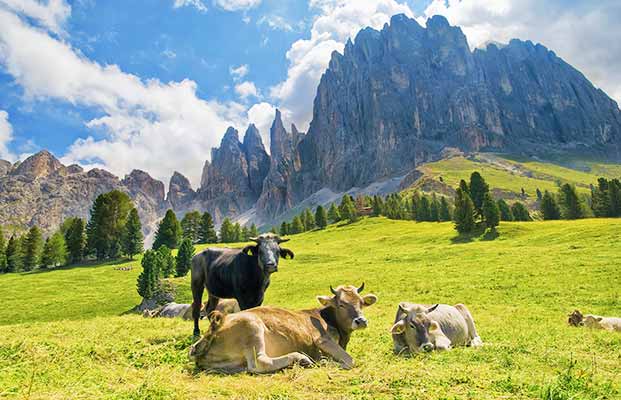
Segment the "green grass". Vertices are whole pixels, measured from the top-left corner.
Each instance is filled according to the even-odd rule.
[[[488,154],[476,154],[470,158],[454,157],[431,163],[425,164],[419,168],[426,174],[437,181],[441,176],[445,183],[452,187],[457,187],[461,179],[468,180],[471,173],[478,170],[492,188],[510,194],[520,194],[523,187],[530,200],[536,200],[536,190],[558,192],[558,183],[569,183],[575,185],[581,193],[590,193],[590,184],[596,184],[599,177],[614,178],[621,178],[621,164],[608,164],[594,161],[572,160],[568,161],[566,165],[537,161],[532,159]]]
[[[209,375],[195,370],[187,360],[187,350],[191,343],[191,321],[152,319],[124,314],[140,301],[134,287],[140,269],[137,261],[128,264],[136,266],[131,272],[117,271],[114,264],[37,273],[0,275],[0,398],[60,399],[75,398],[129,399],[184,399],[207,398],[262,399],[551,399],[621,399],[621,335],[566,326],[566,314],[575,308],[592,313],[621,316],[621,271],[618,263],[621,220],[594,219],[568,222],[501,223],[499,237],[456,240],[452,225],[370,218],[351,225],[293,236],[287,246],[296,252],[295,260],[284,260],[267,293],[266,303],[295,309],[316,306],[315,295],[329,294],[329,285],[366,283],[366,291],[377,294],[379,302],[365,311],[371,323],[368,329],[354,334],[349,349],[358,366],[346,372],[331,361],[310,369],[295,368],[270,376],[237,375],[231,376]],[[463,348],[411,358],[394,357],[389,329],[399,301],[466,303],[472,312],[486,346],[480,349]],[[190,301],[189,278],[177,279],[180,301]]]

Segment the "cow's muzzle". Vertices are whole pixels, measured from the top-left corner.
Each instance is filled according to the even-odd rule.
[[[432,343],[428,342],[429,343],[425,343],[419,347],[423,350],[425,352],[430,352],[434,349],[434,345]]]
[[[269,272],[270,274],[278,271],[278,265],[274,263],[269,263],[265,265],[265,268],[268,274]]]
[[[358,317],[354,319],[352,323],[352,329],[363,329],[367,327],[368,325],[368,320],[364,317]]]

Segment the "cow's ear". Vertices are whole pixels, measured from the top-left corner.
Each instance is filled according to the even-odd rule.
[[[376,303],[378,299],[374,294],[368,294],[364,296],[363,297],[363,301],[365,306],[370,306]]]
[[[390,330],[392,334],[402,334],[405,330],[405,322],[404,320],[400,320],[392,326]]]
[[[286,259],[288,255],[290,259],[293,259],[294,257],[294,253],[289,249],[284,248],[280,248],[280,256]]]
[[[327,307],[328,306],[333,305],[333,301],[334,297],[328,296],[317,296],[317,300],[318,300],[320,304]]]
[[[596,319],[598,322],[602,322],[603,318],[604,317],[596,317]]]
[[[253,256],[257,254],[258,253],[256,245],[247,245],[249,246],[245,246],[241,251],[247,255],[251,255]],[[253,254],[248,254],[251,252]]]
[[[429,332],[433,332],[439,329],[439,324],[435,321],[431,321],[429,328]]]

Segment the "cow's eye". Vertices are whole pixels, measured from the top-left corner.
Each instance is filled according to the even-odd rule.
[[[346,306],[343,304],[339,304],[338,306],[339,308],[343,308]]]

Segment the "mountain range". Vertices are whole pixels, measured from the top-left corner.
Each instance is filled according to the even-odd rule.
[[[439,159],[451,150],[504,152],[544,156],[551,153],[578,152],[613,159],[621,159],[621,112],[616,102],[599,89],[595,88],[585,76],[542,45],[515,39],[504,45],[490,43],[483,49],[471,51],[464,33],[441,16],[430,17],[425,27],[403,15],[396,15],[380,31],[369,28],[360,31],[353,42],[348,41],[342,54],[334,52],[318,87],[313,108],[313,118],[307,133],[300,132],[293,124],[287,131],[278,110],[270,131],[269,155],[255,126],[249,125],[241,141],[236,128],[228,129],[204,166],[200,187],[193,190],[188,179],[176,171],[171,178],[167,195],[163,183],[136,169],[122,179],[100,169],[85,171],[77,165],[64,166],[46,150],[14,165],[0,161],[0,224],[16,226],[40,225],[48,232],[58,226],[63,218],[74,215],[86,217],[93,200],[98,194],[114,189],[126,190],[137,204],[146,234],[152,234],[155,224],[168,207],[181,214],[191,210],[210,211],[218,224],[226,217],[267,226],[289,217],[296,208],[335,201],[342,193],[385,193],[399,189],[406,182],[411,183],[412,173],[419,164]]]

